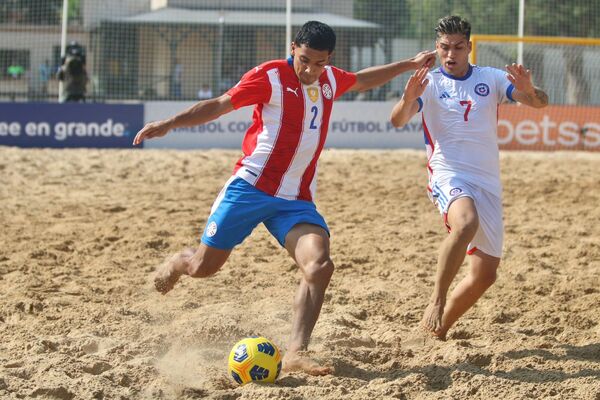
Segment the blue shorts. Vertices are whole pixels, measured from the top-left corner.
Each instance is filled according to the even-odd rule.
[[[228,250],[233,248],[244,240],[261,221],[283,247],[287,233],[297,224],[306,223],[321,226],[329,235],[329,229],[324,219],[317,211],[314,203],[302,200],[287,200],[273,196],[261,191],[241,178],[233,176],[224,187],[215,201],[205,227],[201,240],[206,245],[220,249]]]

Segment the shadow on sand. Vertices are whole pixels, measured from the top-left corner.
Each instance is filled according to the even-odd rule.
[[[342,360],[335,360],[336,376],[353,378],[368,381],[375,379],[382,379],[389,381],[401,379],[413,374],[421,374],[427,376],[426,383],[427,390],[433,391],[444,390],[452,384],[452,374],[456,372],[465,372],[472,375],[479,375],[487,377],[495,377],[523,383],[533,383],[562,382],[569,379],[584,377],[592,377],[600,381],[600,343],[581,346],[563,345],[555,349],[564,349],[565,354],[556,354],[550,351],[542,349],[511,351],[503,353],[499,356],[509,359],[520,359],[535,357],[560,362],[573,361],[584,361],[598,363],[591,368],[585,368],[573,373],[569,373],[559,370],[546,369],[540,370],[528,366],[524,368],[516,368],[509,371],[492,371],[488,368],[492,361],[491,357],[480,355],[474,355],[479,357],[472,358],[465,362],[460,362],[450,366],[445,366],[432,364],[417,368],[404,369],[400,368],[381,371],[365,370]]]

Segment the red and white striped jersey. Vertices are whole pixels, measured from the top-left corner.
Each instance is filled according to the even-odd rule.
[[[256,67],[245,74],[237,85],[227,92],[235,109],[250,105],[255,105],[252,124],[246,133],[242,145],[243,155],[237,163],[233,173],[259,189],[273,196],[293,200],[298,199],[312,201],[316,190],[316,178],[317,162],[326,139],[333,102],[356,83],[356,75],[328,65],[320,78],[311,85],[305,85],[300,82],[293,68],[293,59],[287,60],[270,61]]]

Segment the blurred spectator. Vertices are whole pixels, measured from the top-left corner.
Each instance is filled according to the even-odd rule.
[[[48,83],[49,79],[50,81],[51,72],[51,68],[48,60],[47,59],[42,63],[40,64],[38,69],[40,85],[40,93],[45,95],[46,93],[47,95]]]
[[[183,69],[183,65],[178,62],[174,65],[172,76],[172,88],[171,93],[172,97],[176,98],[180,98],[182,94],[182,83]]]
[[[213,97],[213,95],[212,91],[208,85],[207,84],[203,84],[200,90],[198,91],[197,96],[199,100],[209,99]]]
[[[8,65],[7,71],[8,75],[12,77],[14,79],[20,79],[23,75],[25,71],[25,68],[21,65],[15,62],[13,62],[9,67]]]

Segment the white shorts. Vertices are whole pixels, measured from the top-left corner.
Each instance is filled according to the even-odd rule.
[[[494,257],[501,258],[503,243],[503,211],[501,198],[495,195],[478,187],[469,184],[455,177],[447,179],[437,179],[430,181],[429,194],[430,198],[437,207],[442,215],[449,231],[451,231],[447,221],[447,214],[450,206],[454,200],[463,197],[470,197],[474,202],[479,218],[479,227],[471,243],[469,243],[467,253],[471,254],[478,249],[484,253]]]

